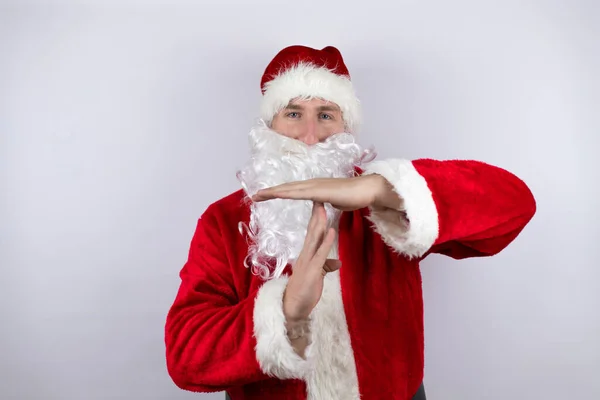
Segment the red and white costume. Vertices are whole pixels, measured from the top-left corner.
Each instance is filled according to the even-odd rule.
[[[495,255],[512,242],[535,214],[535,200],[523,181],[503,169],[476,161],[453,161],[388,159],[369,163],[360,173],[377,173],[386,178],[403,200],[402,212],[377,213],[367,208],[343,213],[339,222],[336,252],[343,265],[340,270],[326,275],[322,297],[311,316],[311,342],[303,359],[294,352],[286,335],[281,300],[291,268],[281,277],[265,281],[243,266],[249,245],[238,229],[239,221],[249,221],[250,211],[240,190],[210,205],[199,220],[191,244],[188,261],[181,271],[181,286],[166,321],[167,369],[176,385],[186,390],[206,392],[227,390],[233,400],[260,399],[368,400],[387,399],[409,400],[423,380],[424,359],[423,305],[419,262],[429,254],[438,253],[457,259]],[[343,91],[337,95],[323,96],[337,102],[351,121],[348,126],[357,126],[358,112],[351,95],[340,89],[346,81],[334,81],[329,89]],[[263,108],[272,112],[280,107],[273,96]],[[299,89],[281,96],[296,96],[303,91]],[[320,70],[325,79],[335,72]],[[281,90],[275,81],[269,89]],[[277,79],[293,79],[279,75]]]

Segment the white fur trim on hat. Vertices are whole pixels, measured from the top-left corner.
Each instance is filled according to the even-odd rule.
[[[282,109],[287,106],[290,101],[295,98],[317,97],[337,104],[341,109],[347,132],[354,133],[358,130],[361,120],[360,103],[356,95],[351,81],[348,77],[336,74],[326,68],[304,63],[300,63],[282,72],[264,85],[264,93],[261,105],[261,118],[270,124],[274,116]]]

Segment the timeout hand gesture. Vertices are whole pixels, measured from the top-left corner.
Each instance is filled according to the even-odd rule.
[[[295,264],[285,292],[283,302],[284,314],[289,322],[301,321],[307,318],[320,299],[322,292],[324,275],[341,267],[340,261],[326,259],[334,243],[336,233],[333,228],[326,232],[327,218],[323,204],[328,203],[341,211],[352,211],[370,206],[380,209],[389,209],[398,210],[403,201],[395,192],[387,180],[378,174],[346,178],[320,178],[283,184],[258,191],[251,199],[256,202],[266,201],[277,198],[281,199],[312,200],[314,204],[303,248]]]

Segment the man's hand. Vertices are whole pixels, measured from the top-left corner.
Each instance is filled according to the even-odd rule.
[[[387,180],[380,175],[374,174],[348,178],[320,178],[288,183],[261,190],[252,197],[253,201],[259,202],[277,198],[282,199],[310,200],[320,203],[328,203],[341,211],[351,211],[370,206],[377,208],[389,208],[397,210],[401,207],[402,202],[400,197],[395,192]]]
[[[327,217],[323,203],[314,202],[312,213],[308,226],[307,233],[302,251],[293,267],[293,271],[287,285],[283,300],[283,311],[289,324],[296,324],[306,320],[319,301],[322,293],[324,276],[328,272],[332,272],[340,268],[341,264],[339,260],[328,260],[327,257],[334,243],[336,233],[333,227],[326,231]]]

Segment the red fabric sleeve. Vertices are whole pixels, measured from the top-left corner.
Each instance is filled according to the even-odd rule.
[[[392,159],[374,162],[365,169],[365,173],[378,173],[385,177],[392,185],[403,201],[402,209],[397,212],[372,212],[370,218],[375,228],[392,248],[410,257],[422,257],[430,253],[439,253],[458,259],[471,257],[495,255],[511,243],[536,213],[536,202],[530,190],[524,182],[513,174],[501,168],[478,161],[464,160],[453,160],[443,161],[424,159],[412,161]]]
[[[458,259],[470,257],[495,255],[508,246],[519,234],[533,217],[536,211],[536,202],[529,188],[520,178],[501,168],[477,161],[453,161],[417,160],[413,164],[418,172],[426,179],[437,207],[439,226],[439,234],[430,252],[443,254]]]
[[[253,336],[253,310],[256,292],[239,301],[233,284],[232,273],[226,258],[225,248],[215,222],[205,214],[199,221],[191,243],[188,259],[180,273],[181,284],[174,302],[167,316],[166,327],[166,351],[168,371],[174,383],[182,389],[205,392],[221,391],[233,386],[238,386],[267,378],[261,371],[255,355],[256,340]]]

